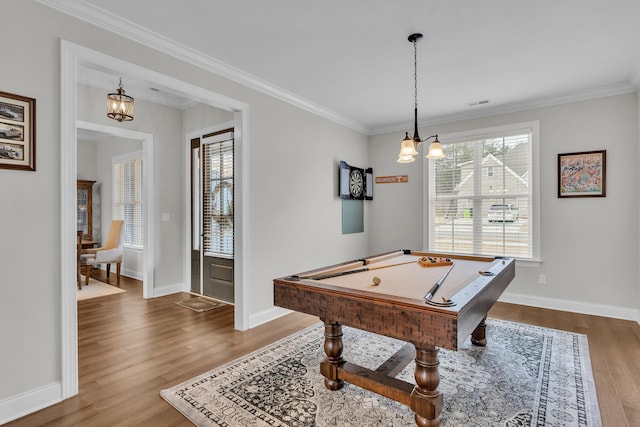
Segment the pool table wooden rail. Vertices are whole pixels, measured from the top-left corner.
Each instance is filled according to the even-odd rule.
[[[496,276],[484,276],[480,275],[452,298],[457,304],[452,307],[437,307],[427,305],[423,299],[415,299],[336,286],[319,281],[299,278],[323,273],[330,269],[337,268],[347,265],[351,268],[357,268],[363,264],[361,259],[274,280],[274,305],[317,316],[325,322],[342,324],[413,343],[416,347],[435,346],[456,350],[475,329],[515,275],[515,260],[506,258],[493,265],[492,270]],[[412,255],[425,256],[442,256],[454,259],[493,260],[493,258],[451,255],[422,252],[411,252]],[[382,254],[370,258],[382,257],[388,254]]]
[[[324,359],[319,366],[326,388],[337,391],[347,382],[382,395],[409,406],[414,411],[416,424],[422,427],[439,427],[444,396],[437,390],[440,381],[437,346],[455,350],[471,335],[473,344],[486,345],[484,318],[515,275],[515,260],[425,253],[403,250],[336,265],[274,280],[274,305],[317,316],[325,323]],[[342,272],[377,263],[394,262],[394,257],[407,259],[407,255],[448,257],[458,262],[460,268],[465,271],[464,280],[449,282],[454,306],[440,307],[427,304],[423,298],[413,298],[417,292],[406,293],[402,296],[382,293],[383,289],[376,287],[376,292],[361,287],[362,283],[357,274],[341,275],[339,283],[330,284],[334,278],[315,280],[311,278],[323,277],[329,272]],[[409,342],[375,371],[346,361],[343,357],[343,339],[342,324]],[[396,266],[387,269],[384,275],[396,284],[395,291],[402,294],[398,284],[422,284],[433,279],[434,268],[427,274],[408,275]],[[411,362],[415,355],[415,385],[394,377]],[[490,271],[492,275],[474,274],[479,265],[483,271]],[[424,284],[426,292],[435,282]],[[475,261],[465,263],[461,260]]]

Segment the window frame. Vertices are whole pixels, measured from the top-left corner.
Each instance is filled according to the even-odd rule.
[[[204,218],[208,209],[207,200],[212,195],[207,191],[211,189],[211,183],[215,181],[224,187],[223,183],[230,184],[231,188],[232,210],[231,215],[223,215],[223,217],[231,217],[231,227],[220,227],[221,231],[230,233],[231,243],[231,252],[218,251],[208,248],[203,237],[200,243],[203,256],[234,259],[235,255],[235,243],[236,231],[234,223],[235,217],[233,213],[235,206],[236,164],[235,155],[236,148],[235,143],[235,136],[233,128],[202,136],[200,143],[200,160],[202,169],[200,173],[202,200],[202,205],[200,215],[200,221],[201,233],[206,234],[213,234],[214,227],[205,223],[206,219]],[[224,154],[230,154],[231,158],[231,175],[217,178],[210,177],[209,183],[205,182],[205,177],[207,174],[204,170],[210,159],[205,159],[207,152],[206,146],[213,146],[215,145],[219,147],[217,150],[220,156],[220,168],[224,169]],[[229,145],[231,149],[221,149],[225,144]],[[224,242],[226,238],[220,238],[217,242]],[[210,235],[210,239],[213,241],[214,237]]]
[[[531,258],[517,259],[517,265],[524,266],[539,266],[542,261],[540,233],[540,126],[539,121],[528,121],[452,133],[438,135],[442,145],[516,135],[520,133],[531,132],[531,169],[528,181],[531,186],[531,201],[532,205],[531,212],[532,218],[530,219],[532,251]],[[430,250],[430,235],[431,211],[430,200],[431,196],[429,183],[435,179],[435,163],[438,159],[425,159],[423,164],[423,247]],[[428,151],[429,143],[423,143],[422,147],[423,157]]]
[[[144,203],[145,203],[144,191],[146,191],[144,184],[144,159],[142,150],[138,150],[132,152],[112,157],[111,174],[111,182],[112,186],[111,191],[111,215],[112,219],[116,219],[114,215],[115,203],[113,195],[115,187],[115,180],[114,167],[118,164],[124,164],[128,162],[139,160],[142,162],[142,168],[140,177],[143,182],[140,183],[142,194],[140,201],[143,209],[142,214],[142,221],[140,233],[142,237],[142,244],[135,244],[123,243],[124,247],[142,252],[144,249],[145,227],[144,222],[146,218],[144,213],[145,207]],[[125,218],[125,228],[127,224]]]

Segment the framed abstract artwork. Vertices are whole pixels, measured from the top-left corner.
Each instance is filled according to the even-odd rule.
[[[35,99],[0,91],[0,168],[35,171]]]
[[[606,150],[558,154],[558,198],[579,197],[606,197]]]

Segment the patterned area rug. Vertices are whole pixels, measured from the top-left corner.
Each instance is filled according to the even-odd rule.
[[[227,305],[227,304],[205,298],[191,298],[180,302],[176,302],[176,304],[194,311],[198,312],[202,312],[214,309]]]
[[[586,336],[578,334],[497,320],[487,320],[487,347],[475,347],[468,340],[460,351],[440,350],[440,390],[444,395],[444,406],[441,417],[441,426],[523,426],[601,426],[601,422]],[[412,412],[408,407],[350,384],[337,391],[326,390],[318,366],[323,357],[323,326],[316,325],[186,382],[161,392],[161,396],[197,426],[415,426]],[[373,370],[403,346],[403,342],[343,326],[344,356],[346,360]],[[413,383],[413,362],[398,375],[402,379]]]

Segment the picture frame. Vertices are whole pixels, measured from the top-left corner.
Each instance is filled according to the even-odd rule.
[[[0,91],[0,168],[32,171],[36,171],[35,160],[35,153],[36,99]]]
[[[585,197],[606,197],[606,150],[597,150],[595,151],[589,151],[558,154],[558,198]]]

